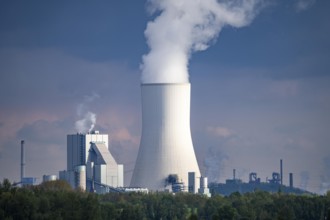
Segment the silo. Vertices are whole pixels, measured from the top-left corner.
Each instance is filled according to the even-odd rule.
[[[141,84],[142,96],[142,134],[140,144],[139,151],[131,181],[131,187],[142,187],[154,190],[163,190],[166,179],[170,174],[177,174],[186,187],[188,186],[188,172],[195,172],[196,176],[200,176],[200,172],[193,147],[190,128],[190,83],[180,83],[176,84]]]
[[[81,166],[76,166],[75,169],[75,187],[76,189],[80,188],[81,190],[86,191],[86,166],[84,165],[79,165]]]
[[[208,188],[208,182],[207,177],[200,177],[200,187],[201,189]]]
[[[208,181],[207,177],[200,177],[200,188],[198,189],[198,193],[201,194],[205,195],[209,197],[211,196],[208,186]]]
[[[52,181],[53,181],[57,180],[57,176],[55,175],[43,175],[43,182]]]
[[[188,175],[188,192],[192,193],[196,193],[197,191],[197,189],[195,188],[197,188],[195,184],[196,180],[195,172],[189,172]]]
[[[289,173],[289,184],[290,188],[293,188],[293,173]]]

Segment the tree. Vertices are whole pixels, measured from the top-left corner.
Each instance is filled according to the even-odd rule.
[[[222,206],[222,207],[218,209],[218,213],[217,214],[213,219],[226,220],[234,220],[237,215],[237,213],[236,209],[231,206],[227,205],[226,205]]]
[[[0,182],[0,192],[7,192],[11,190],[12,186],[12,185],[9,180],[5,178],[2,183],[2,185]]]
[[[282,206],[284,207],[279,208],[279,210],[277,214],[277,220],[291,220],[296,219],[295,216],[293,209],[286,204],[286,205]]]
[[[38,186],[36,187],[39,188],[41,190],[42,190],[51,191],[49,190],[56,191],[71,191],[73,190],[69,183],[67,181],[61,180],[57,180],[53,181],[47,181],[42,183]]]

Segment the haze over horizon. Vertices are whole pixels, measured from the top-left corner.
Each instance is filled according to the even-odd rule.
[[[146,1],[99,1],[93,3],[59,1],[0,1],[0,98],[0,179],[6,178],[18,182],[20,174],[20,140],[24,139],[26,148],[26,175],[40,177],[45,174],[58,174],[58,170],[66,170],[66,135],[76,133],[83,125],[95,122],[95,129],[110,135],[110,151],[118,162],[125,165],[125,185],[129,184],[138,150],[141,131],[141,108],[140,85],[142,56],[150,51],[144,33],[148,22],[156,18],[147,12]],[[284,184],[288,185],[289,173],[294,172],[294,186],[322,194],[330,188],[330,116],[330,24],[330,2],[325,0],[269,1],[269,6],[263,8],[250,24],[241,28],[225,26],[217,38],[206,51],[195,53],[190,58],[188,69],[192,88],[191,101],[191,129],[195,151],[202,174],[208,176],[210,180],[224,181],[232,176],[232,169],[236,169],[238,177],[247,182],[249,172],[257,172],[263,182],[275,171],[279,172],[279,160],[284,159]]]

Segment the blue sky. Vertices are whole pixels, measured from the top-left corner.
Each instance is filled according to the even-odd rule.
[[[330,187],[329,165],[330,161],[330,116],[330,27],[329,0],[306,0],[282,1],[273,1],[259,13],[250,25],[241,28],[225,27],[209,49],[192,55],[189,66],[190,80],[192,87],[191,114],[191,128],[196,154],[202,173],[211,179],[222,181],[232,176],[232,169],[236,169],[239,177],[246,181],[250,172],[257,172],[263,181],[275,171],[279,171],[279,159],[284,159],[284,183],[288,185],[288,172],[294,172],[294,185],[316,192],[323,192]],[[155,18],[147,12],[146,1],[122,1],[0,1],[0,177],[16,181],[19,177],[20,139],[26,140],[26,175],[40,177],[45,174],[54,174],[66,168],[66,134],[76,133],[75,122],[80,119],[77,113],[78,106],[82,104],[97,115],[96,128],[110,136],[110,150],[118,161],[125,164],[125,182],[129,183],[138,149],[141,129],[140,81],[142,56],[148,52],[144,31],[148,21]],[[87,100],[96,94],[97,98],[92,101]]]

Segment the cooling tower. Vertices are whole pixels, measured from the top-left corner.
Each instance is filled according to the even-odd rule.
[[[188,183],[188,172],[196,172],[196,177],[200,177],[200,172],[194,151],[191,135],[190,126],[190,83],[184,83],[180,84],[141,84],[142,96],[142,133],[139,151],[134,170],[131,182],[131,187],[145,187],[151,190],[164,190],[166,183],[166,178],[171,174],[177,174],[181,183],[182,181],[187,189]]]

